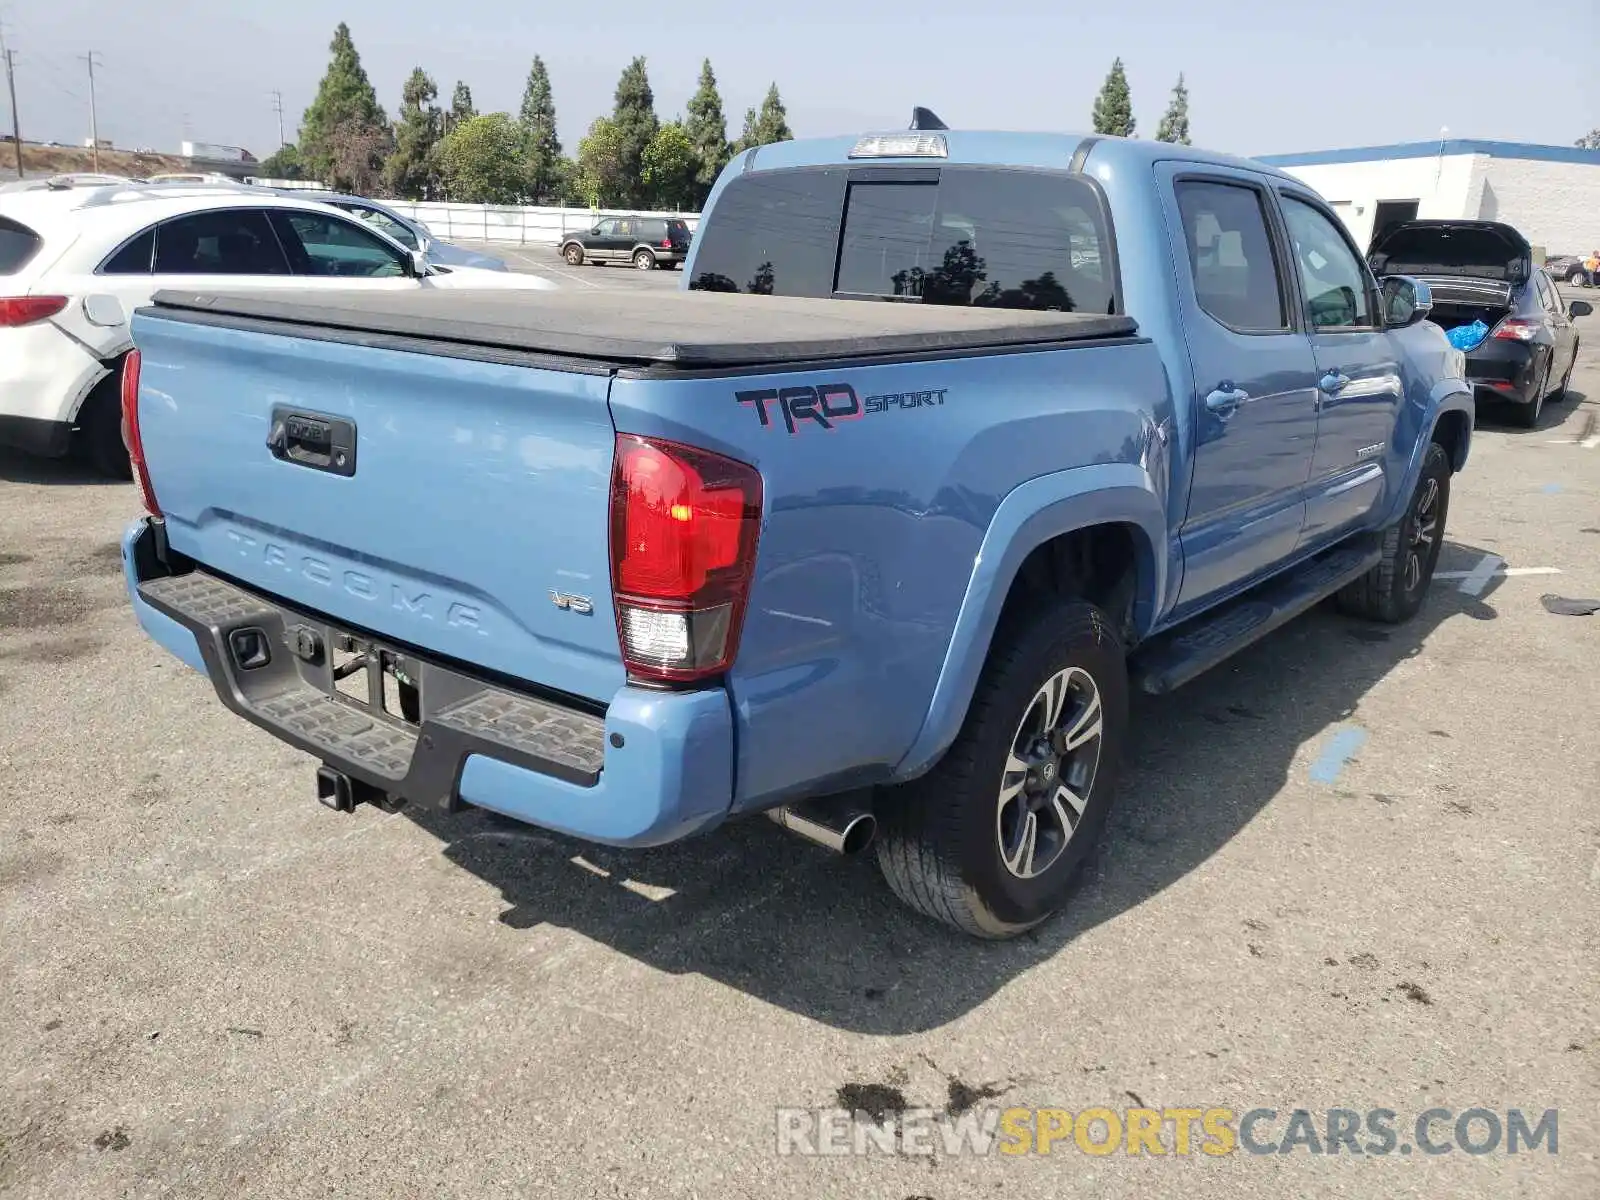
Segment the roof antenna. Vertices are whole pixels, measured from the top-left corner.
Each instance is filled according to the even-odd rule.
[[[915,130],[948,130],[949,126],[928,108],[920,106],[914,106],[910,129]]]

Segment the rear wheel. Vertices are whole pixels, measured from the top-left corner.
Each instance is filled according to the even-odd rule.
[[[566,262],[573,267],[583,264],[585,256],[583,248],[579,245],[574,243],[567,246],[563,253]]]
[[[1124,650],[1111,620],[1089,603],[1056,604],[1017,621],[992,650],[957,741],[927,775],[882,795],[878,862],[891,889],[910,907],[984,939],[1012,937],[1043,921],[1061,906],[1080,864],[1094,844],[1109,809],[1127,725],[1128,683]]]
[[[93,388],[80,409],[78,417],[78,447],[83,457],[98,473],[117,480],[132,479],[132,469],[121,431],[121,397],[122,363],[120,359],[113,370]]]
[[[1524,428],[1532,429],[1537,427],[1540,418],[1549,380],[1549,365],[1547,365],[1539,377],[1529,402],[1515,406],[1515,423]]]
[[[1586,277],[1584,273],[1581,269],[1575,268],[1570,271],[1566,278],[1566,282],[1573,287],[1586,286]]]
[[[1383,533],[1383,560],[1364,576],[1338,592],[1337,605],[1348,614],[1393,624],[1409,620],[1422,606],[1439,557],[1447,517],[1451,478],[1450,460],[1443,447],[1434,442],[1427,449],[1420,477],[1404,517]]]
[[[647,271],[654,270],[657,264],[656,258],[650,250],[640,248],[633,256],[633,266],[640,271]]]
[[[1552,395],[1551,400],[1563,401],[1567,399],[1570,382],[1576,363],[1580,343],[1574,342],[1573,354],[1559,387]]]

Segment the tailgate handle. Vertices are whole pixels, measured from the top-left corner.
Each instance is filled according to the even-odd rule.
[[[273,456],[281,461],[343,476],[353,476],[356,469],[356,429],[353,421],[325,414],[296,411],[276,406],[272,411],[270,432],[266,444]]]

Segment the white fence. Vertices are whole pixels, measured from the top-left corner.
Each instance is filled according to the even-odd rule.
[[[557,245],[567,234],[589,231],[603,218],[618,216],[668,217],[684,220],[691,230],[696,228],[700,213],[470,204],[384,200],[385,205],[426,224],[435,235],[447,241],[481,240],[550,247]]]
[[[683,219],[692,231],[697,227],[700,213],[612,209],[596,209],[384,200],[380,203],[426,224],[437,236],[447,241],[476,240],[516,243],[526,245],[555,246],[569,233],[587,232],[605,217],[636,216]],[[246,182],[279,189],[326,190],[325,184],[315,181],[297,181],[250,178]]]

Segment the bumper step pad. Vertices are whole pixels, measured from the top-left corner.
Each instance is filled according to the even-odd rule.
[[[189,574],[141,581],[138,594],[152,607],[194,632],[218,695],[231,710],[334,767],[392,795],[413,801],[454,803],[461,768],[467,755],[482,755],[586,787],[596,786],[605,760],[605,721],[601,716],[509,690],[405,650],[398,650],[419,688],[420,727],[335,694],[329,654],[310,661],[292,651],[287,630],[292,627],[301,640],[310,629],[324,648],[336,645],[351,632],[198,569]],[[260,629],[271,649],[270,661],[258,668],[242,669],[229,651],[229,635],[238,629]]]

